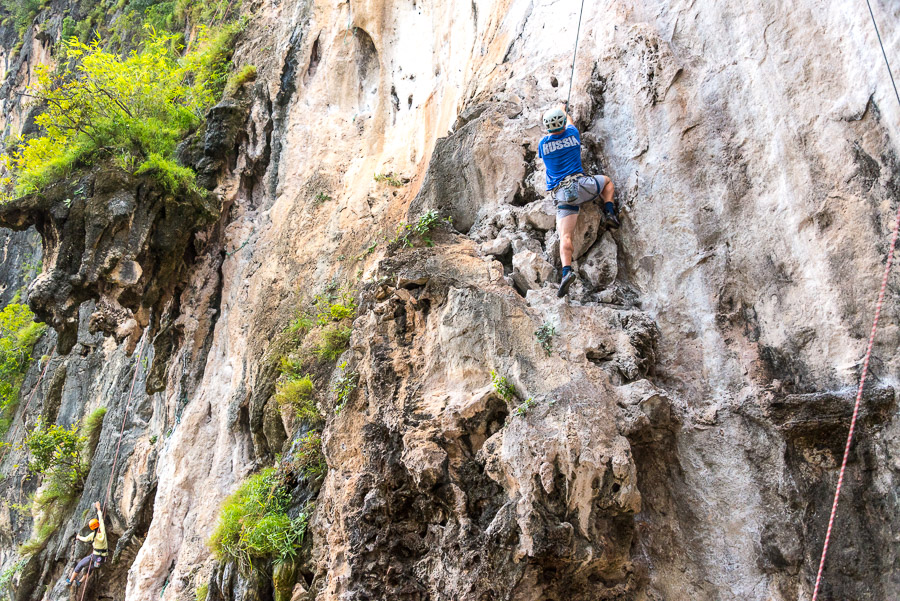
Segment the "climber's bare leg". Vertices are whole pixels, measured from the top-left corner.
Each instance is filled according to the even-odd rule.
[[[557,227],[560,238],[560,258],[563,266],[567,266],[571,265],[574,250],[573,235],[577,225],[578,213],[566,216],[558,219]]]

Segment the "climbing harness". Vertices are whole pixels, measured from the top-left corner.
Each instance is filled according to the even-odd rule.
[[[24,423],[28,408],[30,405],[35,395],[48,368],[56,349],[56,346],[54,346],[45,365],[44,366],[34,387],[22,411],[22,423]],[[4,448],[2,454],[0,457],[0,464],[5,460],[8,449],[12,446],[10,442],[10,445]],[[17,422],[9,438],[10,441],[14,440],[17,432],[19,424]]]
[[[135,364],[135,368],[126,402],[125,409],[119,435],[105,498],[102,507],[102,513],[106,516],[106,510],[111,492],[112,486],[116,473],[117,462],[123,437],[128,415],[138,374],[140,370],[142,357],[146,349],[147,338],[144,339]],[[95,562],[91,561],[88,566],[88,570],[82,585],[82,589],[80,601],[83,601],[85,592],[89,578]]]
[[[571,92],[574,80],[575,64],[575,60],[577,55],[577,51],[584,4],[584,0],[581,1],[581,9],[579,15],[578,25],[576,35],[575,47],[574,48],[569,90],[565,107],[567,112],[569,111],[569,104],[571,96]]]
[[[874,342],[895,250],[900,226],[900,207],[898,207],[891,240],[876,306],[872,327],[867,346],[850,425],[840,470],[819,565],[812,597],[812,601],[817,601],[836,513],[856,424]],[[898,102],[900,105],[900,94],[895,83],[889,61],[885,51],[870,2],[866,0],[870,15]]]

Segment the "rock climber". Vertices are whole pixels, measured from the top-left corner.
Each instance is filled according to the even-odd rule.
[[[603,217],[608,228],[614,229],[620,226],[613,198],[614,187],[610,178],[604,175],[585,175],[582,170],[580,133],[563,107],[559,106],[546,111],[543,116],[543,123],[549,134],[541,139],[538,154],[545,164],[547,191],[552,193],[555,202],[557,218],[557,230],[560,240],[560,257],[563,269],[557,296],[563,298],[576,277],[571,265],[574,250],[573,237],[581,204],[601,198],[603,202]]]
[[[97,519],[90,519],[89,526],[92,532],[87,536],[76,535],[77,539],[83,542],[88,542],[92,543],[92,553],[78,561],[71,576],[66,579],[66,584],[78,586],[78,584],[83,583],[87,576],[88,566],[92,560],[94,563],[93,568],[98,569],[105,559],[108,553],[108,545],[101,506],[99,501],[94,504],[97,512]],[[79,582],[79,574],[84,570],[84,575]]]

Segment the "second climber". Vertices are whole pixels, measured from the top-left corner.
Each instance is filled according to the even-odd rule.
[[[99,568],[105,559],[108,553],[108,542],[106,536],[104,521],[100,503],[96,501],[95,506],[97,513],[97,518],[90,521],[89,526],[92,531],[90,535],[84,536],[76,535],[77,539],[83,542],[88,542],[92,543],[92,552],[77,563],[70,577],[65,580],[67,585],[83,583],[87,576],[88,568],[93,560],[93,569]],[[79,580],[79,575],[84,571],[84,576]]]

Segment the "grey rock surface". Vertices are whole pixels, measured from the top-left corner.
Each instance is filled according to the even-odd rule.
[[[521,291],[526,292],[529,290],[540,288],[544,283],[549,281],[555,270],[553,266],[541,256],[534,252],[529,250],[523,250],[513,255],[512,262],[513,269],[512,276],[514,282]]]
[[[582,258],[580,262],[580,272],[591,288],[602,290],[609,286],[616,278],[618,271],[617,261],[618,255],[616,243],[610,234],[603,234],[599,240]]]

